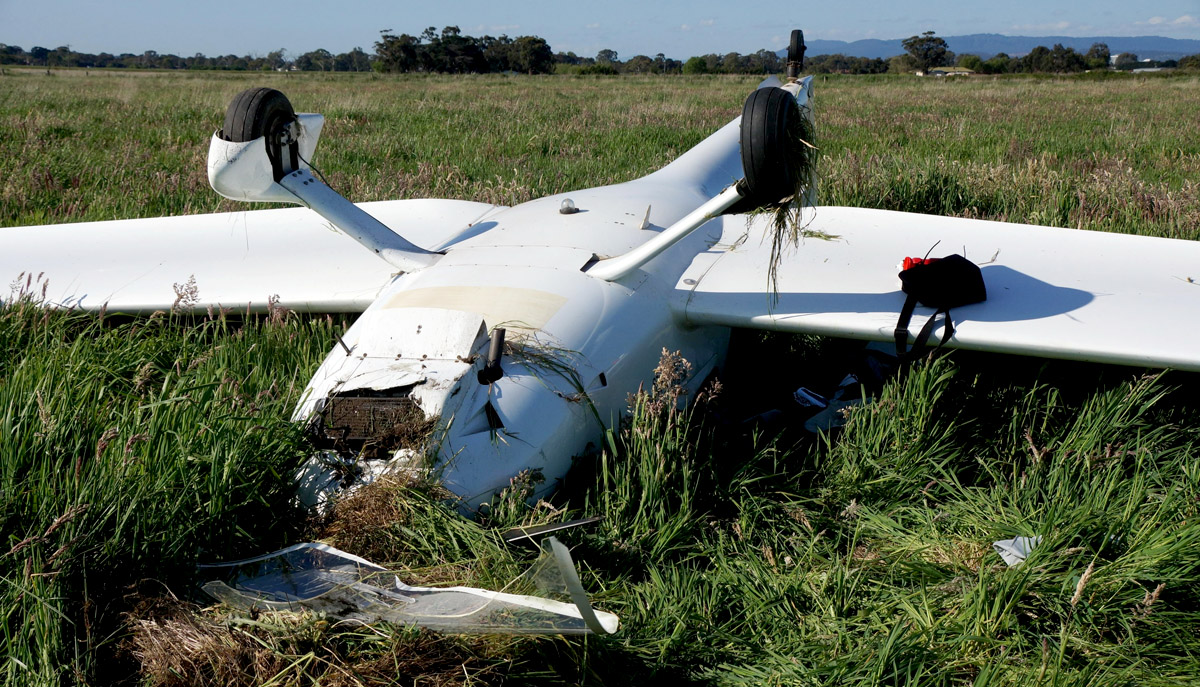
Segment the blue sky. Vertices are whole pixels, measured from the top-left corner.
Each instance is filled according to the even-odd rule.
[[[457,25],[467,35],[539,35],[555,49],[592,57],[603,48],[615,49],[622,58],[661,52],[678,59],[705,53],[747,52],[785,47],[789,30],[801,27],[808,38],[841,40],[902,38],[931,29],[944,36],[977,33],[1042,36],[1154,35],[1200,39],[1200,0],[1157,0],[1146,3],[1123,0],[1087,0],[1083,2],[1012,0],[984,4],[945,0],[901,4],[873,0],[843,4],[766,0],[743,4],[722,0],[663,1],[607,0],[591,3],[534,1],[524,2],[482,1],[288,0],[272,2],[213,0],[0,0],[0,42],[28,48],[67,45],[82,52],[141,52],[147,49],[183,55],[262,54],[283,47],[292,56],[321,47],[339,53],[359,45],[369,52],[381,29],[414,34],[429,26]]]

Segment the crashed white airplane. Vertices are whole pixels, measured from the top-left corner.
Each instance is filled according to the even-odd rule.
[[[208,170],[212,187],[233,200],[291,202],[304,208],[0,229],[0,277],[7,283],[20,273],[45,274],[48,305],[141,314],[180,306],[265,311],[275,295],[277,304],[300,312],[362,312],[319,366],[295,412],[295,421],[309,423],[331,471],[309,470],[310,487],[326,489],[367,452],[405,466],[433,469],[467,509],[477,508],[523,470],[541,470],[547,490],[625,408],[628,394],[649,382],[662,350],[678,351],[695,366],[691,390],[724,362],[731,326],[887,341],[910,338],[897,321],[906,301],[895,267],[905,256],[958,253],[981,261],[987,300],[953,309],[953,330],[940,317],[931,332],[950,347],[1200,371],[1194,317],[1200,302],[1200,243],[844,207],[814,207],[816,179],[795,168],[789,131],[812,113],[812,81],[797,77],[803,42],[793,39],[787,83],[770,78],[749,96],[742,115],[661,170],[627,183],[560,194],[509,208],[457,200],[421,199],[352,204],[309,173],[323,119],[317,114],[296,114],[282,93],[261,87],[238,95],[210,144]],[[782,201],[798,204],[806,231],[823,237],[784,252],[773,281],[771,217],[744,213]],[[423,448],[404,443],[405,423],[431,427]],[[194,278],[198,293],[181,302],[174,284]],[[915,311],[914,328],[933,317],[934,307]]]

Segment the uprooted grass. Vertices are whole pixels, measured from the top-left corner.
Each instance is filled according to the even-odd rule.
[[[773,292],[777,283],[777,271],[787,248],[798,248],[805,229],[801,211],[806,199],[815,203],[818,172],[819,151],[816,145],[816,129],[810,105],[805,104],[789,119],[786,134],[786,155],[791,160],[789,184],[790,195],[758,210],[770,214],[771,236],[771,247],[767,279]]]
[[[281,673],[285,665],[279,654],[263,645],[251,634],[201,615],[197,606],[181,601],[173,596],[142,597],[128,615],[130,632],[126,647],[137,661],[142,675],[148,683],[165,686],[202,685],[260,685]]]

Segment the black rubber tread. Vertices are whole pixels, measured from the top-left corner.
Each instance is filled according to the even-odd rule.
[[[277,90],[264,87],[245,89],[231,101],[226,113],[222,134],[223,139],[233,142],[245,142],[254,140],[278,129],[296,119],[293,108],[284,94]]]
[[[804,43],[803,33],[800,29],[796,29],[791,32],[789,46],[787,54],[787,62],[802,62],[803,60],[806,47]]]
[[[792,161],[788,153],[787,130],[792,117],[802,117],[791,93],[777,87],[767,87],[753,91],[744,103],[740,132],[740,148],[747,193],[745,197],[747,203],[755,207],[777,202],[795,193],[792,176]]]

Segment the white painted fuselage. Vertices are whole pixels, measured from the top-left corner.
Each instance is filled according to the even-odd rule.
[[[594,259],[620,255],[646,242],[741,177],[736,120],[660,171],[632,182],[543,198],[486,215],[436,249],[446,252],[434,265],[396,277],[334,347],[310,383],[295,419],[305,421],[319,414],[329,396],[397,393],[414,400],[427,416],[441,418],[428,458],[444,485],[474,509],[523,470],[540,470],[546,479],[540,491],[552,490],[576,457],[595,444],[626,408],[629,393],[649,384],[663,350],[677,351],[692,364],[691,391],[724,360],[729,334],[727,327],[689,327],[672,312],[669,299],[680,276],[697,254],[719,239],[719,229],[696,231],[627,276],[610,282],[583,271]],[[490,385],[479,381],[491,329],[506,328],[510,352],[501,359],[504,376]],[[564,215],[559,208],[568,197],[578,211]]]

